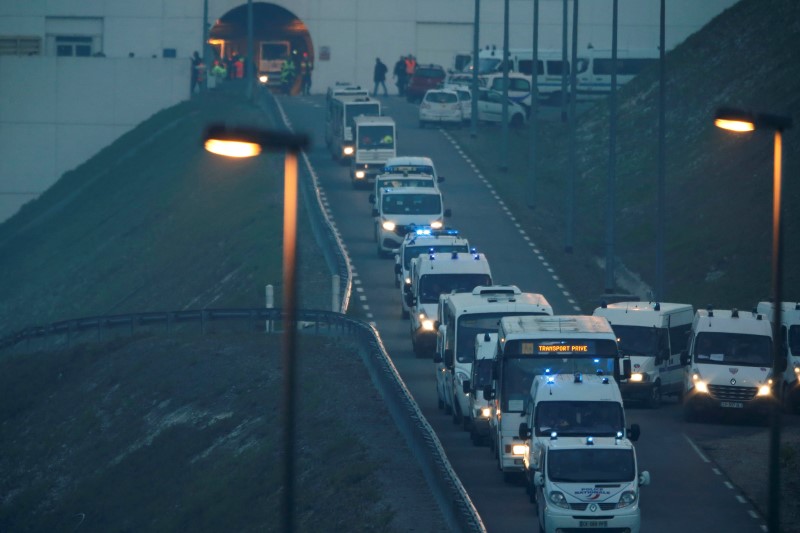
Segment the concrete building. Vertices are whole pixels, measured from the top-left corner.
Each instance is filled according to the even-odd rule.
[[[208,58],[237,54],[249,57],[248,12],[251,6],[254,66],[262,71],[266,66],[260,57],[264,41],[286,42],[294,57],[305,58],[313,63],[312,93],[321,93],[337,81],[355,82],[371,89],[374,60],[379,56],[390,69],[401,55],[413,54],[420,63],[436,63],[451,68],[456,53],[472,50],[474,3],[466,0],[280,0],[267,3],[236,0],[0,0],[0,209],[0,222],[13,215],[21,206],[48,188],[66,171],[71,170],[154,113],[190,97],[190,56],[198,50]],[[657,48],[659,40],[659,0],[619,0],[619,47]],[[738,0],[669,0],[666,13],[666,49],[671,49]],[[594,0],[579,3],[578,47],[610,48],[611,0]],[[573,0],[540,0],[540,48],[560,48],[565,1],[571,25]],[[531,48],[532,0],[510,0],[510,48]],[[480,45],[502,45],[503,0],[481,0]],[[206,30],[211,44],[203,47]],[[202,22],[207,11],[208,26]]]

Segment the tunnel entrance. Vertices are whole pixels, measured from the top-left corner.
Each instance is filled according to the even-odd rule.
[[[282,7],[272,4],[255,1],[252,6],[253,18],[253,66],[256,73],[272,91],[286,90],[281,83],[281,71],[286,61],[293,61],[295,69],[295,79],[288,90],[294,95],[301,91],[302,75],[306,69],[313,69],[314,48],[307,26],[295,15]],[[209,42],[214,54],[214,59],[225,63],[229,80],[244,76],[244,63],[247,59],[248,49],[247,37],[248,29],[247,4],[232,9],[215,22],[209,32]],[[236,61],[240,58],[244,60],[237,65]]]

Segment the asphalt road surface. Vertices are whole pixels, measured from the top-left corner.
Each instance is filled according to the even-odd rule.
[[[307,155],[317,176],[330,214],[344,241],[355,272],[353,305],[362,306],[369,321],[374,321],[396,367],[442,443],[450,461],[472,499],[489,532],[514,533],[536,531],[536,515],[522,486],[505,483],[487,447],[474,447],[467,434],[437,407],[433,362],[415,358],[411,348],[409,321],[401,319],[400,290],[394,286],[393,260],[377,258],[368,190],[353,190],[348,167],[333,160],[324,141],[325,97],[315,95],[307,97],[277,97],[294,131],[311,133],[314,142]],[[640,468],[651,473],[651,484],[641,488],[642,530],[648,533],[704,533],[722,531],[729,533],[751,533],[765,530],[765,521],[701,452],[692,439],[712,433],[718,437],[751,431],[747,426],[687,424],[682,421],[680,406],[668,399],[660,409],[626,408],[629,423],[639,423],[643,433],[636,445]],[[579,308],[536,245],[536,236],[526,234],[490,186],[452,140],[446,129],[418,127],[417,107],[396,96],[382,99],[385,113],[396,119],[398,155],[422,155],[431,157],[445,180],[441,185],[445,203],[454,213],[445,225],[459,229],[479,251],[487,254],[496,283],[515,284],[525,291],[543,293],[557,314],[592,313]]]

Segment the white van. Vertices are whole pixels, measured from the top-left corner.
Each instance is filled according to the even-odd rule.
[[[781,393],[781,397],[787,412],[800,413],[800,302],[782,302],[781,309],[781,321],[780,340],[787,358],[786,369],[783,374],[783,387]],[[772,322],[773,306],[772,302],[759,302],[757,306],[757,312],[762,313]]]
[[[451,216],[450,210],[443,207],[442,195],[438,188],[428,187],[401,187],[382,189],[379,202],[376,198],[372,214],[375,220],[374,229],[378,257],[386,257],[394,254],[402,244],[405,236],[413,226],[437,229],[443,228],[443,218]]]
[[[684,374],[684,415],[687,421],[695,421],[700,414],[712,411],[752,412],[767,413],[772,401],[777,401],[771,378],[773,364],[772,327],[770,322],[764,315],[754,312],[741,312],[736,309],[728,310],[709,309],[697,311],[693,320],[689,350],[682,355],[682,363],[687,365]]]
[[[419,357],[432,357],[436,350],[438,326],[439,296],[452,293],[470,292],[477,286],[492,285],[491,270],[486,255],[477,252],[467,253],[451,253],[430,253],[421,255],[411,260],[411,282],[404,294],[410,313],[410,333],[415,354]]]
[[[541,469],[541,460],[548,442],[554,434],[560,437],[625,437],[632,441],[638,440],[641,428],[635,423],[627,430],[623,401],[619,388],[613,377],[574,373],[575,374],[537,375],[532,384],[523,422],[519,425],[519,435],[527,448],[523,461],[527,488],[532,502],[536,494],[533,482],[534,472]]]
[[[452,415],[455,423],[462,423],[465,429],[469,429],[470,420],[469,415],[468,392],[462,384],[469,379],[475,354],[473,340],[476,334],[489,332],[494,334],[498,331],[500,319],[509,316],[522,316],[553,315],[552,307],[543,295],[536,293],[523,293],[516,285],[496,285],[492,286],[477,286],[472,291],[443,295],[439,301],[438,319],[440,323],[437,333],[442,339],[437,342],[437,352],[434,357],[436,379],[442,384],[436,388],[441,390],[446,412]]]
[[[639,487],[650,484],[650,474],[646,471],[640,472],[634,447],[628,439],[613,437],[560,437],[556,435],[548,441],[544,450],[541,470],[534,473],[539,531],[547,533],[562,531],[624,531],[632,533],[639,533],[641,520]]]
[[[594,310],[593,315],[605,317],[611,325],[618,339],[621,352],[630,356],[632,367],[632,377],[619,383],[624,398],[645,402],[651,409],[660,406],[663,395],[681,395],[683,388],[683,366],[681,362],[681,352],[686,349],[694,313],[693,305],[677,303],[630,301],[602,305]]]
[[[532,94],[532,80],[531,75],[514,72],[508,72],[508,98],[512,101],[524,106],[530,109]],[[503,73],[492,73],[481,76],[486,80],[485,87],[488,89],[503,93]]]
[[[601,98],[610,94],[613,63],[611,49],[597,49],[591,48],[580,53],[576,65],[577,99],[581,100]],[[644,70],[657,64],[660,54],[658,48],[650,49],[617,49],[617,83],[620,87],[632,80],[635,76]]]

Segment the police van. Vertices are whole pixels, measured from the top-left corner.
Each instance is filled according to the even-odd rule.
[[[385,174],[404,175],[414,176],[415,175],[423,175],[432,176],[436,185],[444,181],[444,177],[439,175],[431,158],[423,156],[399,156],[387,160],[383,171]]]
[[[640,427],[635,423],[627,430],[622,396],[616,381],[610,376],[577,373],[571,374],[551,374],[536,376],[531,388],[523,422],[519,425],[519,435],[526,447],[526,452],[523,460],[526,483],[531,501],[535,499],[534,473],[541,469],[541,461],[548,441],[554,432],[563,437],[625,437],[635,442],[640,434]]]
[[[604,303],[593,311],[594,316],[602,316],[608,320],[618,339],[620,349],[623,354],[630,356],[632,367],[631,379],[620,382],[620,387],[624,398],[645,402],[651,409],[660,406],[663,395],[680,395],[683,388],[683,366],[681,362],[681,352],[686,349],[694,313],[693,305],[678,303],[631,301],[608,304]]]
[[[463,385],[469,378],[475,354],[473,340],[477,334],[498,332],[500,318],[510,316],[553,315],[552,307],[543,295],[536,293],[523,293],[516,285],[477,286],[470,292],[443,295],[439,302],[439,310],[437,314],[440,322],[437,334],[443,338],[437,344],[438,349],[434,358],[437,368],[435,373],[437,380],[443,383],[436,388],[441,389],[446,412],[452,414],[455,423],[463,423],[467,430],[470,422],[469,416],[468,396]]]
[[[406,234],[415,226],[424,226],[439,230],[444,227],[443,219],[452,215],[449,209],[444,209],[441,192],[437,188],[419,187],[383,188],[380,198],[376,203],[372,213],[374,220],[374,235],[377,242],[377,251],[378,257],[386,257],[395,253],[403,243]]]
[[[497,333],[487,333],[477,334],[475,340],[474,359],[469,379],[464,381],[463,386],[464,393],[468,399],[468,410],[465,416],[469,418],[468,424],[471,442],[476,446],[486,441],[489,435],[490,427],[489,423],[492,413],[492,403],[484,397],[483,390],[491,385],[493,368],[497,345]],[[444,408],[444,403],[440,394],[439,399],[439,409]]]
[[[411,260],[411,283],[403,294],[410,311],[410,329],[412,344],[416,357],[433,357],[436,350],[439,304],[440,296],[452,293],[471,292],[475,287],[492,285],[491,271],[488,260],[484,254],[474,251],[470,253],[430,253],[421,255]]]
[[[424,226],[420,227],[409,227],[403,242],[395,255],[395,286],[401,288],[401,318],[409,318],[409,308],[404,297],[406,287],[410,287],[411,281],[410,268],[412,259],[426,253],[450,253],[455,252],[466,253],[470,251],[468,239],[460,236],[457,230],[450,228],[435,230],[429,227]]]
[[[520,424],[524,422],[534,378],[538,375],[576,373],[602,375],[617,380],[630,376],[630,361],[619,352],[615,334],[606,319],[602,317],[579,315],[556,315],[552,316],[517,316],[500,318],[498,345],[492,388],[484,391],[484,397],[495,400],[496,409],[490,421],[490,447],[496,455],[500,469],[507,481],[513,480],[515,475],[524,471],[524,457],[528,449],[519,435]]]
[[[694,422],[701,414],[714,411],[767,413],[772,401],[777,401],[772,379],[773,363],[772,326],[766,316],[756,312],[741,312],[736,309],[722,310],[709,309],[696,311],[692,326],[689,350],[682,354],[682,361],[685,365],[683,402],[685,420]]]
[[[781,397],[787,412],[800,413],[800,302],[781,302],[781,317],[780,340],[784,352],[787,358],[787,365],[783,375],[783,387],[781,393]],[[774,306],[771,302],[759,302],[757,306],[757,312],[762,313],[772,322]]]
[[[333,158],[342,162],[348,162],[353,158],[355,151],[355,140],[354,121],[356,117],[364,115],[369,116],[379,116],[381,112],[381,105],[379,101],[372,99],[368,96],[358,96],[348,95],[333,97],[329,104],[326,119],[326,142]]]
[[[565,531],[620,531],[639,533],[641,521],[639,487],[650,484],[650,474],[646,471],[640,471],[634,447],[630,440],[617,436],[563,437],[554,432],[544,446],[541,468],[534,473],[539,531],[550,533]]]
[[[357,188],[372,185],[376,176],[382,173],[386,163],[391,158],[396,157],[396,130],[395,121],[389,116],[368,116],[362,115],[354,118],[355,140],[355,149],[354,156],[351,161],[351,178],[353,186]]]

